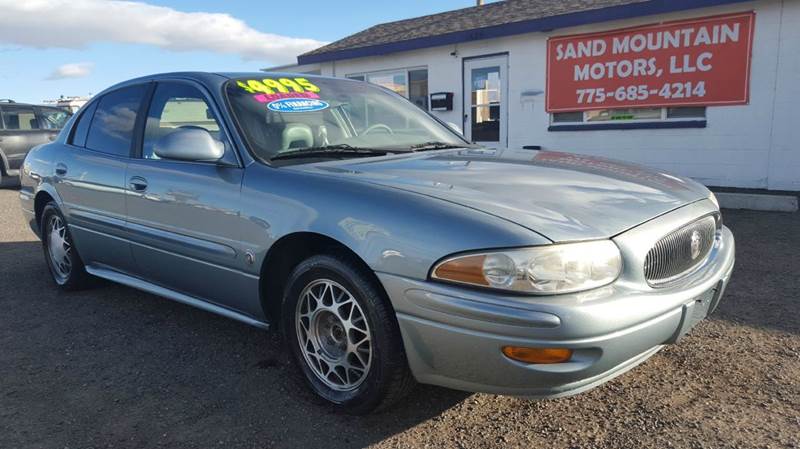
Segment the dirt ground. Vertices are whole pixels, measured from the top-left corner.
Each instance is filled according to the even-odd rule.
[[[227,448],[451,447],[602,448],[800,448],[800,214],[724,211],[725,220],[737,237],[737,269],[719,309],[678,345],[666,348],[645,364],[592,391],[570,398],[540,402],[420,386],[402,405],[382,414],[363,417],[340,416],[319,405],[293,376],[277,337],[238,323],[118,285],[105,283],[85,292],[60,294],[49,280],[39,243],[23,223],[15,190],[0,190],[0,448],[99,448],[112,447]]]

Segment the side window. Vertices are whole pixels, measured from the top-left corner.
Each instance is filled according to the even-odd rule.
[[[94,101],[82,109],[76,123],[73,125],[70,143],[77,146],[85,147],[88,131],[96,109],[98,102]]]
[[[21,131],[39,129],[39,124],[33,109],[32,107],[23,107],[19,106],[11,107],[5,106],[2,111],[3,121],[7,130],[23,130]]]
[[[44,130],[45,129],[50,129],[57,130],[63,128],[68,119],[72,114],[66,110],[51,108],[42,108],[38,110]]]
[[[149,159],[159,159],[154,153],[153,148],[158,140],[182,127],[198,127],[207,130],[212,137],[220,141],[225,141],[221,135],[219,123],[216,119],[203,94],[195,87],[189,84],[170,82],[161,82],[157,86],[153,95],[147,118],[143,142],[142,158]]]
[[[129,156],[131,147],[134,129],[138,112],[146,87],[145,85],[136,85],[117,90],[104,95],[99,102],[90,126],[86,142],[86,148],[110,154],[121,156]]]

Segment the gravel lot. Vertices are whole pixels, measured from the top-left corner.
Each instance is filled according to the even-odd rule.
[[[38,240],[23,224],[15,190],[0,190],[0,448],[178,447],[182,448],[401,447],[665,448],[800,447],[800,214],[724,211],[725,219],[738,238],[738,265],[721,307],[678,345],[666,348],[647,363],[603,386],[576,397],[539,402],[420,386],[404,404],[384,414],[364,417],[339,416],[318,404],[295,379],[277,337],[241,324],[121,286],[103,282],[87,292],[59,294],[49,279]]]

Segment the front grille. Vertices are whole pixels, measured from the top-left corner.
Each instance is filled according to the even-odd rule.
[[[645,279],[653,286],[664,285],[685,275],[704,260],[713,246],[718,223],[716,216],[707,216],[691,223],[669,234],[657,242],[648,253],[645,259],[644,268]]]

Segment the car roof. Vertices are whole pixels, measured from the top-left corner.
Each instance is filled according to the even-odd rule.
[[[56,105],[47,105],[31,103],[17,102],[13,100],[3,99],[0,102],[0,107],[17,106],[29,107],[46,108],[53,109],[66,110]]]
[[[185,71],[181,72],[169,72],[153,74],[139,77],[120,82],[108,87],[93,97],[98,98],[110,91],[118,89],[125,86],[167,79],[187,79],[196,81],[209,87],[218,88],[229,79],[247,78],[260,79],[272,77],[276,78],[285,77],[298,77],[318,79],[329,79],[346,82],[358,82],[346,78],[342,78],[301,73],[256,71],[250,72],[214,72],[192,71]]]
[[[161,79],[178,78],[191,79],[208,84],[221,84],[227,80],[241,78],[253,78],[257,79],[271,77],[291,77],[324,78],[343,80],[345,78],[339,78],[301,73],[281,72],[266,72],[262,71],[244,72],[214,72],[192,71],[185,71],[183,72],[169,72],[153,74],[135,78],[118,83],[105,90],[109,90],[131,84],[135,84],[143,82],[154,81]]]
[[[332,77],[314,74],[289,72],[258,71],[256,72],[229,72],[217,73],[218,75],[223,76],[229,79],[246,78],[287,77],[304,77],[321,79],[319,78],[342,80],[346,80],[346,78],[342,78]]]

